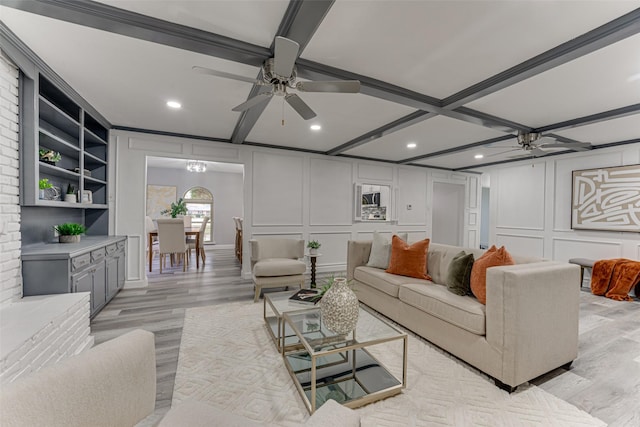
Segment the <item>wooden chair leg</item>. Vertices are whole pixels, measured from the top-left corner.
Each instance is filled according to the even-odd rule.
[[[258,302],[260,296],[261,290],[261,286],[255,285],[254,303],[257,302]]]

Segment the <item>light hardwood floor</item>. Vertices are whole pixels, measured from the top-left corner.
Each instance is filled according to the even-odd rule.
[[[197,271],[194,265],[184,274],[181,267],[168,268],[159,275],[157,261],[153,273],[148,275],[149,287],[123,290],[92,321],[91,328],[97,344],[136,328],[141,328],[155,332],[158,381],[156,408],[156,416],[160,416],[169,409],[172,397],[185,309],[192,307],[213,305],[239,301],[251,302],[253,298],[253,286],[250,280],[240,279],[240,265],[236,260],[232,249],[207,249],[207,263]],[[613,426],[640,426],[640,301],[618,302],[592,295],[585,286],[581,294],[579,355],[569,371],[559,369],[532,381],[536,385]],[[541,315],[544,315],[544,307],[540,307]]]

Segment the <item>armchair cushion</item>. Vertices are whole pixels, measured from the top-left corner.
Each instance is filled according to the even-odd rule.
[[[297,260],[285,258],[268,258],[256,262],[254,266],[253,273],[256,277],[262,277],[285,276],[303,274],[306,270],[306,265],[304,262]]]

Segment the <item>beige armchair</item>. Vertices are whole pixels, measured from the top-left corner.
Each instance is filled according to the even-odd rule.
[[[302,288],[305,279],[304,274],[306,270],[306,263],[300,260],[304,255],[304,240],[298,239],[265,238],[251,240],[251,255],[252,275],[255,288],[254,302],[258,301],[262,288],[285,287],[295,285]]]

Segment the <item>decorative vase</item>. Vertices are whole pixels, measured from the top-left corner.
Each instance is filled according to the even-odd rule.
[[[338,334],[345,335],[349,333],[356,327],[359,314],[359,302],[357,296],[348,286],[346,278],[335,278],[331,287],[324,295],[321,300],[320,304],[322,320],[328,329]]]
[[[59,235],[59,243],[79,243],[80,241],[80,235]]]
[[[77,198],[76,194],[66,193],[64,196],[64,201],[67,202],[73,203],[77,203]]]
[[[309,248],[309,255],[315,256],[316,254],[317,256],[318,250],[317,248]]]
[[[44,200],[45,198],[45,190],[43,189],[39,189],[39,199]]]

